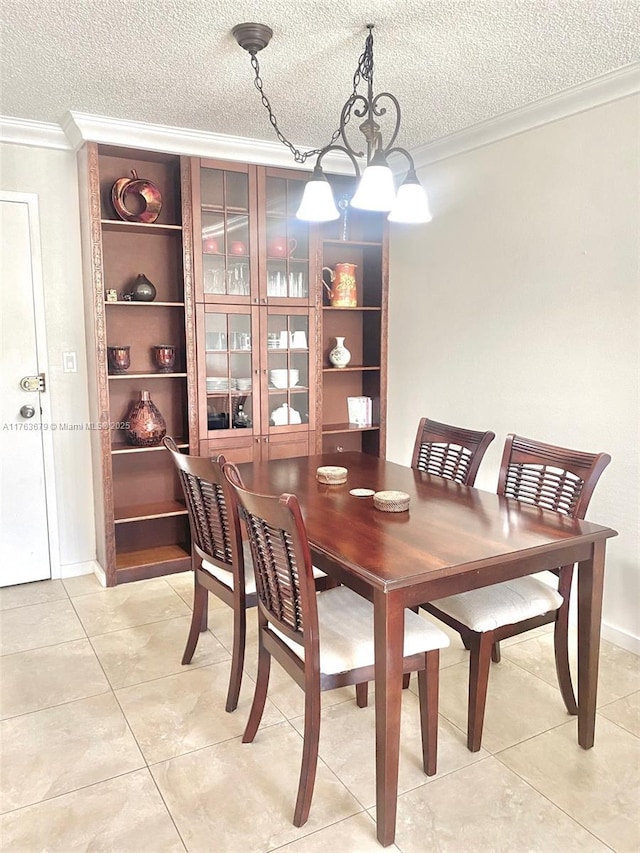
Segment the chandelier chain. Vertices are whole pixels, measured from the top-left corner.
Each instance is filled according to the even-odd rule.
[[[255,74],[254,84],[260,95],[262,103],[268,113],[270,122],[273,127],[279,141],[289,148],[296,162],[304,164],[308,158],[319,154],[326,148],[332,145],[343,132],[351,117],[351,109],[356,98],[358,86],[363,78],[369,82],[373,79],[373,37],[370,29],[369,35],[366,40],[364,49],[359,59],[357,68],[353,76],[353,90],[345,105],[344,112],[344,120],[341,124],[333,133],[329,142],[322,148],[302,152],[289,141],[279,129],[276,117],[272,109],[269,99],[264,91],[259,64],[256,53],[251,53],[251,64]]]

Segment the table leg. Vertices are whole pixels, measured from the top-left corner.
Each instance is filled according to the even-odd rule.
[[[375,681],[376,735],[376,790],[377,838],[383,846],[391,846],[395,837],[402,690],[402,667],[404,636],[404,608],[399,597],[376,590],[374,596]]]
[[[604,569],[605,540],[594,541],[591,559],[578,564],[578,742],[583,749],[592,748],[594,741],[599,655]]]

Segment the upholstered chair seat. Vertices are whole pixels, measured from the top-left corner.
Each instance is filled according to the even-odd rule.
[[[563,603],[563,598],[555,589],[536,577],[528,576],[440,599],[432,603],[443,613],[462,623],[475,632],[487,632],[503,626],[521,622],[559,609]]]

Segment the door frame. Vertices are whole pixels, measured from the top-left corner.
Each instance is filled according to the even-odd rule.
[[[37,193],[21,193],[0,189],[0,202],[27,204],[31,258],[33,308],[36,339],[36,354],[39,373],[44,373],[46,378],[46,391],[39,394],[39,399],[41,410],[41,425],[48,427],[41,430],[49,555],[50,573],[51,580],[61,578],[61,568],[57,504],[55,486],[55,473],[53,435],[54,430],[50,427],[55,426],[52,416],[51,397],[51,377],[48,362],[41,242],[39,201]]]

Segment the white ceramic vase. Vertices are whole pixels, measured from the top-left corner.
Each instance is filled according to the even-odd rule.
[[[351,353],[344,345],[345,338],[336,336],[336,346],[329,352],[329,360],[334,367],[339,368],[345,368],[351,359]]]

